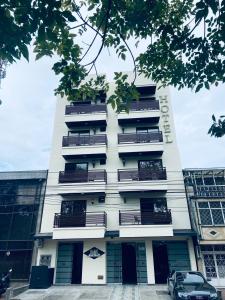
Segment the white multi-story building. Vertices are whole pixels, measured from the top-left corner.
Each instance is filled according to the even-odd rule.
[[[58,99],[55,120],[53,141],[47,189],[39,238],[44,240],[38,252],[37,262],[43,262],[46,257],[49,265],[55,269],[54,282],[64,284],[76,283],[89,284],[124,283],[165,283],[169,272],[173,270],[196,270],[196,263],[192,235],[182,173],[176,141],[170,98],[168,88],[157,89],[154,83],[140,76],[136,83],[141,96],[140,100],[131,102],[129,115],[124,112],[117,114],[107,102],[107,98],[113,91],[115,87],[112,82],[108,95],[102,94],[97,101],[69,103],[66,99]]]

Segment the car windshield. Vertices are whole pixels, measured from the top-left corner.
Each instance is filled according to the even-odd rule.
[[[178,272],[176,275],[176,279],[179,284],[189,285],[190,284],[203,284],[204,282],[204,281],[203,277],[199,275],[194,273]]]

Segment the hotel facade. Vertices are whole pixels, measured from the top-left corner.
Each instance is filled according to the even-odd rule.
[[[157,89],[156,84],[143,77],[139,77],[135,83],[140,94],[140,100],[131,102],[129,114],[122,112],[118,114],[107,103],[107,99],[116,87],[112,82],[108,94],[101,93],[98,100],[72,103],[62,98],[57,100],[52,148],[45,201],[40,232],[37,236],[39,242],[37,265],[46,264],[55,269],[54,284],[105,284],[109,283],[128,284],[156,284],[165,283],[170,272],[174,270],[196,270],[195,248],[193,244],[193,232],[191,228],[182,172],[176,140],[170,97],[168,88]]]

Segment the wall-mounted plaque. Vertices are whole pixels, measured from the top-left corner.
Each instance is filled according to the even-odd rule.
[[[50,255],[42,255],[41,254],[40,259],[39,265],[41,266],[45,265],[43,266],[47,266],[50,267],[51,265],[51,260],[52,256]]]
[[[95,247],[92,247],[92,248],[85,252],[83,253],[93,259],[95,259],[99,257],[105,253],[101,250]]]

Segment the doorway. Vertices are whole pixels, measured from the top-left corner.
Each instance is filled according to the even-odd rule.
[[[83,252],[83,243],[81,242],[77,243],[75,243],[73,247],[73,257],[72,270],[72,274],[71,283],[74,284],[81,284],[82,282],[82,270]]]
[[[61,223],[60,223],[62,227],[84,227],[86,223],[86,200],[63,200],[61,206]]]
[[[157,159],[153,160],[142,160],[138,161],[138,167],[140,180],[150,180],[154,179],[155,175],[157,175],[157,173],[163,169],[162,164],[162,160],[160,159]]]
[[[167,283],[167,279],[169,275],[168,253],[167,250],[167,244],[163,242],[156,242],[154,243],[153,244],[153,255],[154,261],[155,279],[155,283],[158,284],[163,284]]]
[[[75,181],[73,182],[87,182],[88,180],[88,163],[86,162],[83,162],[79,163],[66,163],[65,166],[65,172],[71,173],[75,175],[76,175],[74,179]]]
[[[136,258],[136,248],[134,244],[122,243],[122,280],[123,284],[137,284],[137,277]]]

